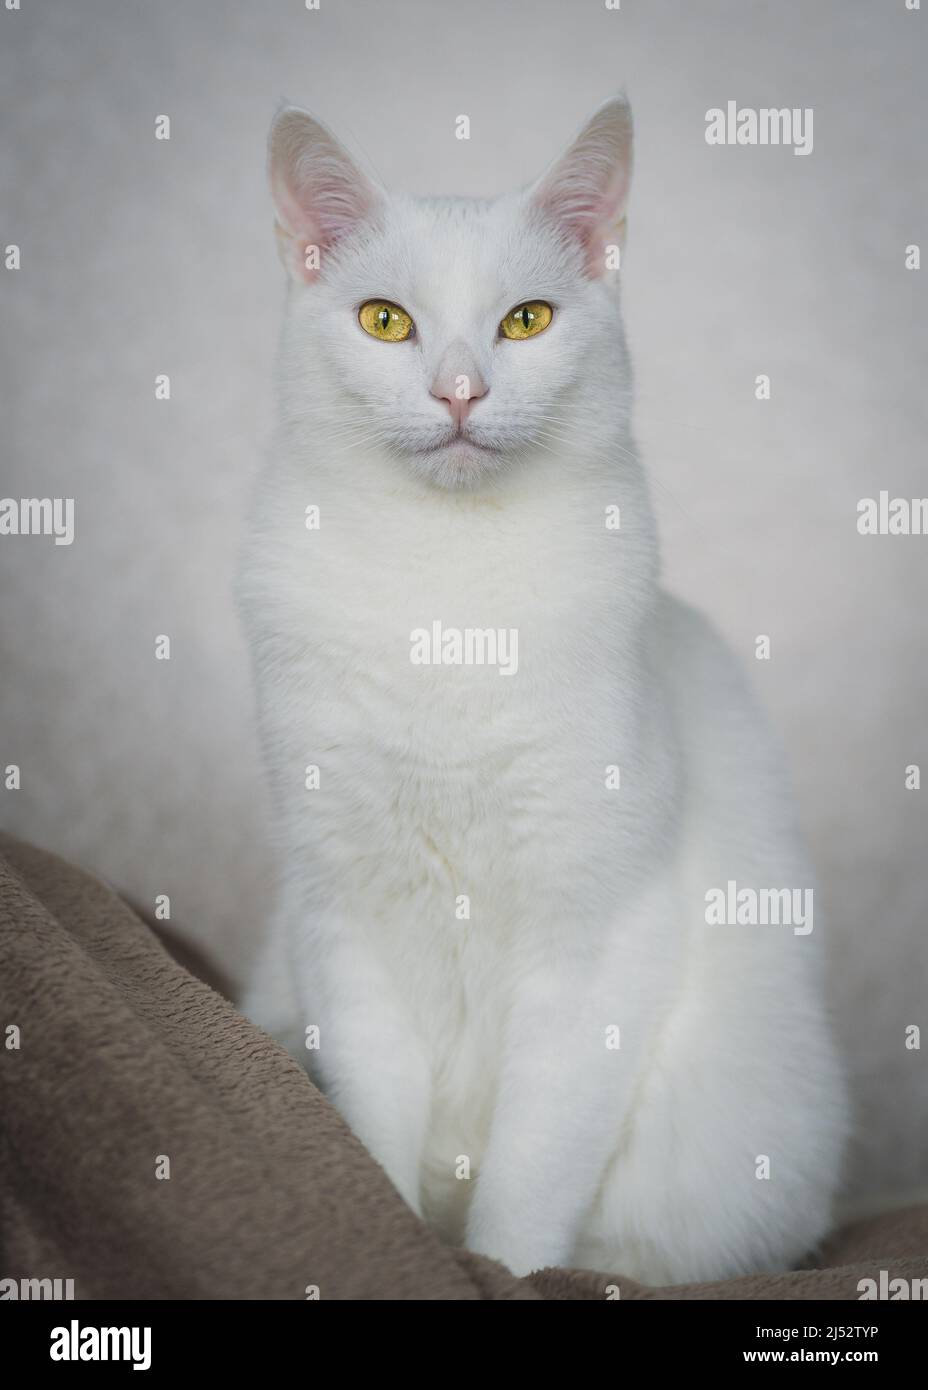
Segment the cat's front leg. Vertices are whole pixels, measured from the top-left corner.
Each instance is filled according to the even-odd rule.
[[[430,1070],[427,1057],[391,977],[356,923],[335,919],[315,924],[310,937],[291,923],[291,952],[302,1011],[301,1029],[318,1028],[311,1036],[315,1046],[309,1056],[312,1070],[358,1139],[379,1162],[408,1205],[420,1216],[420,1169],[430,1103]]]
[[[466,1240],[468,1248],[503,1262],[517,1276],[548,1266],[569,1264],[579,1233],[619,1139],[659,1011],[658,1000],[635,971],[616,976],[610,959],[571,968],[561,961],[558,970],[524,984],[510,1014],[494,1116],[469,1213]]]

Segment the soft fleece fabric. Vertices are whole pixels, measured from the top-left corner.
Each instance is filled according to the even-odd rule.
[[[442,1245],[405,1205],[380,1169],[296,1062],[214,990],[172,957],[149,927],[107,886],[53,855],[0,835],[0,1278],[74,1278],[76,1298],[305,1299],[312,1286],[326,1299],[603,1299],[614,1285],[624,1299],[857,1299],[860,1278],[928,1278],[928,1207],[900,1211],[848,1228],[830,1242],[818,1269],[654,1290],[610,1275],[557,1269],[518,1280],[490,1261]]]

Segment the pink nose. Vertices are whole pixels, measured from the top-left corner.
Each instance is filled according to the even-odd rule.
[[[479,386],[471,380],[451,392],[445,391],[439,393],[433,389],[432,393],[438,400],[443,400],[448,407],[453,421],[458,429],[462,428],[474,403],[487,394],[487,388],[480,382]]]
[[[481,375],[474,356],[465,343],[459,340],[449,346],[437,368],[429,393],[436,399],[446,403],[457,430],[462,428],[474,403],[488,393],[488,389]]]

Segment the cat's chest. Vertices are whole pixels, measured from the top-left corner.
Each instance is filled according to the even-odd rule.
[[[482,772],[481,762],[506,767],[508,753],[538,735],[552,737],[563,720],[563,691],[570,678],[574,642],[595,626],[580,599],[571,610],[570,585],[560,576],[558,556],[540,559],[537,540],[525,526],[502,534],[492,529],[478,539],[459,529],[430,529],[425,518],[419,528],[394,528],[382,537],[370,529],[362,538],[327,531],[313,538],[290,572],[287,588],[274,594],[267,628],[280,636],[278,676],[292,714],[329,733],[332,744],[364,745],[373,761],[384,760],[384,770],[424,771],[427,780],[443,769]],[[583,581],[575,573],[569,582],[579,593]]]
[[[614,757],[614,652],[603,638],[610,626],[611,589],[603,581],[600,560],[581,544],[562,514],[522,515],[517,524],[504,515],[437,520],[427,512],[411,520],[322,507],[320,530],[293,545],[267,595],[256,625],[262,636],[262,717],[272,736],[264,740],[288,800],[295,845],[312,845],[314,861],[341,883],[378,883],[385,912],[391,899],[454,914],[462,897],[481,911],[511,920],[519,909],[512,892],[545,891],[565,842],[600,834],[602,770]],[[309,796],[293,771],[314,768]]]

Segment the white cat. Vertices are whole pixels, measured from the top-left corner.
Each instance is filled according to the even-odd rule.
[[[570,1264],[664,1283],[788,1267],[827,1232],[846,1130],[845,1088],[822,1006],[821,929],[706,921],[713,889],[810,889],[779,751],[725,646],[702,618],[660,590],[654,517],[630,430],[631,378],[620,314],[616,257],[623,238],[633,136],[628,104],[616,98],[597,112],[569,150],[532,189],[491,201],[407,198],[376,188],[323,126],[298,108],[283,109],[271,129],[270,168],[280,250],[291,279],[279,361],[279,429],[251,522],[239,592],[251,643],[282,870],[281,903],[245,1010],[301,1056],[409,1203],[442,1233],[521,1272]],[[318,1051],[303,1041],[318,1026]]]

